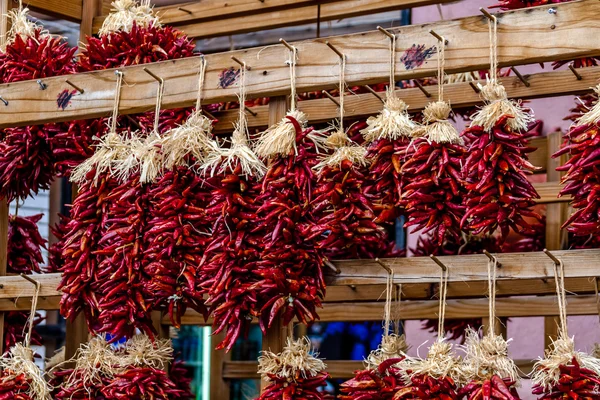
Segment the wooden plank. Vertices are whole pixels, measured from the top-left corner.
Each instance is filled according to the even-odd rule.
[[[78,0],[82,6],[82,10],[80,16],[81,19],[80,28],[79,42],[85,45],[87,42],[87,37],[93,35],[92,26],[94,18],[100,11],[101,4],[100,3],[101,0]]]
[[[559,182],[545,182],[541,183],[534,183],[533,185],[535,189],[536,189],[541,198],[536,200],[538,204],[559,203],[567,203],[571,201],[571,197],[569,196],[558,197],[561,189],[561,186]]]
[[[231,360],[231,352],[220,351],[212,350],[210,364],[210,400],[217,400],[230,399],[230,388],[228,383],[223,378],[223,369],[224,365]],[[211,348],[214,349],[214,347],[226,337],[224,332],[217,335],[211,336]]]
[[[496,317],[504,317],[557,316],[559,311],[556,296],[548,296],[526,297],[515,297],[497,298],[496,303]],[[347,322],[380,321],[385,302],[349,303],[324,303],[323,308],[318,310],[320,322],[327,322],[342,321]],[[484,298],[477,299],[452,299],[447,301],[446,314],[446,319],[486,318],[488,314],[488,299]],[[415,300],[403,302],[399,316],[403,320],[437,319],[438,308],[439,304],[438,300]],[[568,296],[568,304],[567,311],[569,315],[597,315],[596,295],[581,295],[579,296]],[[182,317],[182,325],[208,325],[211,321],[205,322],[203,317],[195,311],[189,311]],[[163,324],[170,324],[168,318],[163,320]]]
[[[8,235],[8,219],[9,215],[8,204],[5,199],[0,199],[0,277],[6,276],[7,269]],[[4,312],[0,312],[0,339],[5,338],[4,337]],[[4,341],[0,340],[0,354],[3,354],[5,349],[3,349]]]
[[[358,0],[324,0],[316,2],[315,0],[265,0],[258,3],[254,0],[206,0],[155,8],[155,12],[163,24],[176,25],[187,34],[192,37],[199,37],[220,36],[252,31],[258,31],[280,26],[289,26],[316,22],[318,5],[321,4],[321,20],[326,21],[382,12],[409,8],[437,3],[445,3],[455,0]],[[98,32],[106,16],[101,16],[94,19],[94,32]],[[240,24],[246,28],[241,31]]]
[[[232,380],[237,379],[257,379],[258,377],[256,373],[257,361],[233,361],[231,362],[225,362],[223,366],[223,378]],[[349,379],[353,377],[355,371],[364,369],[364,365],[362,361],[346,360],[325,360],[327,367],[327,371],[333,379]],[[530,360],[515,360],[516,363],[520,370],[522,377],[525,377],[532,370],[533,362]]]
[[[531,252],[529,253],[508,253],[497,255],[501,266],[498,271],[498,281],[520,279],[553,279],[553,261],[542,252]],[[334,262],[342,270],[339,275],[328,276],[329,285],[353,285],[382,284],[387,278],[387,272],[377,263],[373,260],[345,260]],[[394,271],[394,283],[436,283],[439,279],[439,267],[428,257],[412,257],[410,258],[392,258],[384,260],[389,267]],[[445,256],[439,258],[450,270],[449,282],[456,282],[487,281],[486,265],[488,260],[486,255],[477,255]],[[600,249],[570,251],[566,250],[552,252],[555,256],[563,260],[565,267],[565,276],[572,278],[576,277],[580,278],[598,276],[600,269]]]
[[[81,21],[82,17],[82,0],[23,0],[24,5],[31,9],[32,11],[36,11],[44,14],[50,16],[77,22]]]
[[[552,5],[558,12],[549,14],[547,6],[499,14],[499,43],[498,54],[501,66],[523,64],[598,55],[600,51],[594,38],[600,33],[600,3],[591,0]],[[73,89],[65,83],[65,76],[45,79],[48,89],[41,92],[35,81],[0,85],[0,90],[10,103],[8,107],[0,107],[0,127],[103,116],[109,113],[113,106],[115,71],[105,70],[68,76],[71,82],[84,89],[85,93],[74,93],[64,111],[57,106],[57,97],[66,90],[71,94]],[[390,29],[399,34],[397,80],[434,75],[436,67],[433,51],[437,41],[428,32],[432,28],[450,40],[446,52],[446,69],[448,73],[485,69],[488,64],[488,38],[487,21],[483,15],[451,21]],[[266,47],[207,55],[208,67],[204,98],[206,103],[235,100],[238,91],[237,84],[227,86],[219,77],[225,70],[237,67],[231,56],[245,60],[252,69],[248,74],[247,85],[249,97],[276,96],[289,94],[288,68],[285,64],[287,50],[282,46]],[[147,111],[153,107],[155,100],[155,80],[142,69],[147,67],[155,74],[166,80],[163,108],[173,108],[192,105],[196,97],[196,88],[188,83],[196,77],[199,58],[189,58],[148,65],[123,68],[126,84],[122,89],[121,113],[134,113]],[[349,84],[358,85],[386,81],[388,72],[389,39],[377,31],[327,38],[331,43],[348,57],[346,78]],[[298,91],[303,92],[336,87],[338,56],[325,46],[325,38],[295,43],[299,51],[297,78]],[[566,82],[552,80],[553,92],[574,93],[578,81],[573,77]],[[415,46],[423,46],[419,52],[426,60],[422,64],[409,55],[415,53]],[[579,73],[587,79],[586,68]],[[586,86],[593,86],[595,77]]]
[[[89,338],[89,334],[84,314],[80,313],[75,319],[74,321],[67,321],[66,324],[65,356],[65,360],[71,360],[75,355],[81,344],[87,342]]]
[[[322,4],[313,4],[298,8],[286,8],[271,12],[267,15],[263,14],[254,14],[242,15],[226,19],[206,19],[202,21],[178,26],[187,35],[194,38],[205,38],[241,34],[258,31],[314,23],[319,21],[323,22],[359,16],[409,8],[416,5],[431,4],[435,1],[428,1],[370,0],[344,0],[329,2]]]

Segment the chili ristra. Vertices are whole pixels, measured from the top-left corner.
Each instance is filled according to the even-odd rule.
[[[404,360],[404,356],[400,358],[391,358],[380,363],[378,368],[355,371],[355,376],[351,379],[341,384],[340,389],[341,395],[337,396],[341,400],[384,400],[393,399],[395,395],[405,387],[405,375],[403,370],[397,366]]]

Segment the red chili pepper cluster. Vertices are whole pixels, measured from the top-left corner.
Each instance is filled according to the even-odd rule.
[[[15,376],[9,371],[2,371],[0,374],[0,400],[36,400],[29,396],[30,381],[25,374],[20,374]]]
[[[94,119],[96,120],[74,121],[61,125],[61,130],[53,135],[50,141],[50,145],[52,150],[54,173],[58,176],[69,177],[72,169],[94,154],[94,136],[101,137],[108,132],[108,125],[106,119]]]
[[[4,348],[6,351],[18,343],[23,343],[25,339],[25,328],[28,327],[29,313],[26,312],[12,311],[5,314],[4,331]],[[35,318],[33,321],[34,327],[31,338],[31,345],[35,345],[39,346],[43,345],[43,339],[39,333],[34,328],[46,319],[37,312]]]
[[[427,234],[431,232],[432,239],[439,247],[443,244],[445,239],[449,237],[453,240],[460,240],[460,221],[464,214],[464,207],[461,202],[464,194],[462,189],[461,168],[464,156],[464,147],[460,144],[432,142],[425,138],[417,138],[411,143],[407,157],[401,169],[405,182],[402,187],[400,205],[404,208],[407,218],[406,227],[414,226],[414,231],[422,230],[421,234]]]
[[[285,378],[281,378],[273,374],[268,375],[272,382],[265,388],[257,400],[277,400],[281,399],[292,400],[333,400],[333,396],[323,393],[319,389],[326,386],[326,382],[329,378],[329,374],[325,372],[319,372],[315,377],[307,377],[299,376],[291,382]]]
[[[188,371],[185,367],[183,361],[177,359],[171,363],[169,367],[169,376],[175,385],[175,386],[181,393],[179,398],[186,400],[193,400],[195,397],[191,390],[191,386],[192,378],[188,377]]]
[[[307,225],[305,233],[306,240],[314,241],[316,248],[322,251],[328,259],[392,257],[397,255],[397,251],[384,226],[376,221],[377,216],[371,202],[364,193],[363,186],[368,178],[368,169],[355,164],[351,161],[346,159],[338,165],[326,166],[319,172],[317,183],[313,191],[313,197],[311,207],[312,218],[315,223]]]
[[[444,331],[446,334],[446,338],[450,340],[460,340],[461,343],[464,343],[467,329],[470,328],[478,332],[484,324],[481,318],[474,318],[472,319],[444,319]],[[423,321],[421,328],[422,330],[426,330],[433,333],[438,333],[438,320],[430,319]]]
[[[213,326],[216,334],[226,330],[226,337],[216,348],[230,350],[239,336],[247,334],[253,317],[258,317],[263,304],[263,297],[273,290],[273,285],[265,284],[264,278],[257,273],[256,265],[260,258],[264,241],[262,233],[257,231],[254,225],[260,205],[257,201],[261,190],[260,182],[252,176],[245,176],[239,162],[226,172],[218,175],[210,186],[210,201],[206,209],[206,217],[212,226],[212,235],[206,248],[200,269],[201,273],[199,278],[204,292],[208,294],[207,302],[211,305],[210,311],[214,319]]]
[[[48,251],[48,265],[43,272],[50,273],[56,273],[61,271],[63,264],[62,251],[67,225],[71,219],[63,214],[58,214],[59,222],[53,226],[50,227],[50,231],[55,238],[55,242],[50,245]]]
[[[541,395],[538,400],[553,399],[595,399],[600,398],[600,378],[593,371],[581,367],[576,357],[572,358],[571,365],[560,365],[560,377],[557,384],[547,391],[543,386],[537,385],[533,387],[532,393],[536,395]]]
[[[557,4],[570,1],[572,0],[500,0],[497,4],[491,6],[488,8],[500,8],[504,11],[506,10],[510,10],[526,8],[540,6],[552,4]]]
[[[32,193],[36,193],[40,190],[48,189],[54,175],[53,158],[51,147],[52,138],[64,129],[61,123],[26,127],[8,128],[2,131],[0,145],[0,198],[5,198],[9,201],[16,199],[24,199]],[[71,48],[60,38],[45,34],[42,28],[36,28],[31,37],[24,37],[18,33],[6,47],[6,51],[0,55],[0,82],[5,83],[39,79],[72,73],[75,68],[73,57],[77,48]]]
[[[121,373],[115,375],[110,384],[102,388],[101,392],[105,400],[118,400],[122,399],[133,400],[144,400],[148,399],[163,400],[179,399],[183,398],[184,392],[178,389],[172,380],[171,381],[165,371],[159,369],[147,367],[132,367]]]
[[[479,400],[519,400],[520,397],[515,388],[515,382],[508,378],[500,379],[497,375],[493,375],[492,377],[483,381],[472,382],[461,388],[458,392],[458,399]]]
[[[600,171],[598,167],[598,160],[600,156],[600,129],[598,124],[585,124],[571,128],[566,135],[563,147],[552,157],[558,157],[567,153],[571,158],[556,170],[566,172],[561,181],[565,185],[560,192],[560,196],[569,195],[573,196],[572,207],[576,210],[563,225],[571,234],[584,238],[589,238],[600,234]]]
[[[147,195],[149,201],[146,228],[143,234],[143,260],[141,268],[144,274],[144,298],[149,299],[153,309],[167,309],[174,326],[179,327],[182,316],[188,306],[206,316],[206,309],[197,278],[199,273],[198,269],[208,240],[211,226],[207,223],[205,207],[208,202],[207,196],[211,193],[202,187],[206,182],[187,167],[180,167],[163,174],[158,181],[149,187]]]
[[[263,279],[262,289],[272,288],[269,292],[263,291],[260,313],[260,325],[264,332],[281,313],[284,326],[295,317],[307,325],[318,319],[316,308],[321,306],[326,287],[323,275],[323,260],[322,255],[305,236],[306,234],[300,226],[307,222],[312,196],[311,190],[316,181],[316,174],[312,169],[318,162],[318,156],[315,144],[310,137],[313,132],[313,128],[302,129],[297,120],[288,116],[289,123],[294,125],[296,137],[296,151],[284,156],[278,156],[271,160],[268,171],[262,182],[262,192],[257,201],[260,205],[257,215],[261,232],[264,236],[260,258],[255,273]]]
[[[395,394],[405,387],[404,377],[401,369],[395,365],[404,360],[404,358],[392,358],[382,362],[376,369],[368,369],[355,371],[355,377],[341,384],[340,389],[341,395],[337,396],[341,400],[381,400],[396,399]]]
[[[461,221],[461,228],[475,235],[485,233],[492,234],[499,228],[502,241],[507,238],[511,228],[519,234],[535,234],[535,225],[543,218],[532,210],[539,195],[527,178],[525,173],[531,173],[535,168],[527,159],[527,153],[536,150],[528,146],[528,138],[533,134],[512,131],[506,121],[512,116],[505,115],[498,120],[490,132],[486,132],[480,125],[467,128],[463,134],[468,146],[466,160],[463,167],[466,180],[465,188],[468,192],[465,197],[466,212]],[[533,218],[533,222],[526,221],[525,217]]]
[[[452,378],[448,377],[437,379],[424,375],[411,377],[411,381],[410,385],[401,389],[395,393],[394,400],[406,399],[441,400],[453,400],[458,399],[456,385]]]
[[[84,312],[90,330],[95,331],[101,328],[98,324],[99,299],[95,294],[102,289],[102,281],[110,278],[113,271],[107,268],[100,268],[99,262],[104,258],[98,253],[99,243],[103,236],[104,225],[109,203],[105,199],[117,185],[113,178],[106,176],[100,177],[96,184],[93,180],[97,171],[93,170],[88,173],[86,181],[79,186],[79,193],[72,206],[70,219],[66,225],[63,239],[61,243],[62,254],[61,258],[62,264],[61,268],[62,278],[59,288],[63,293],[60,306],[60,312],[65,318],[73,320],[80,312]]]
[[[110,383],[110,378],[102,377],[101,382],[89,382],[86,376],[86,372],[79,370],[65,369],[67,370],[58,370],[52,372],[53,377],[50,382],[53,387],[57,389],[53,398],[56,400],[107,400],[102,393],[102,388],[106,386]],[[65,383],[70,380],[68,385]]]

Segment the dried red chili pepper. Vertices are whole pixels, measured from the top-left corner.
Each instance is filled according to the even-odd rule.
[[[29,315],[27,312],[12,311],[5,314],[4,341],[4,349],[8,350],[18,343],[23,343],[25,339],[25,329],[28,325]],[[36,316],[33,321],[34,327],[30,340],[32,345],[41,346],[43,345],[43,338],[35,328],[46,319],[36,312]]]
[[[565,186],[561,190],[559,196],[569,195],[573,196],[572,206],[575,210],[563,226],[572,234],[585,240],[592,238],[600,233],[600,217],[598,213],[600,206],[600,200],[598,194],[600,190],[600,175],[598,168],[600,157],[600,140],[598,118],[598,111],[600,107],[597,102],[590,111],[577,120],[576,126],[572,127],[565,136],[565,141],[561,149],[552,156],[557,157],[567,153],[571,158],[556,170],[566,172],[561,181]]]
[[[54,175],[53,158],[50,142],[53,136],[64,129],[64,124],[49,124],[36,126],[9,128],[5,129],[0,134],[3,138],[0,142],[0,198],[5,198],[9,201],[26,198],[33,193],[48,189]],[[53,36],[36,24],[27,20],[28,8],[12,11],[9,15],[13,26],[23,27],[23,32],[16,31],[9,33],[9,40],[4,52],[0,54],[0,82],[5,83],[39,79],[72,73],[76,69],[73,57],[77,48],[71,48],[62,38]]]
[[[482,399],[497,400],[516,400],[520,399],[515,387],[515,382],[509,378],[500,379],[497,375],[493,375],[491,378],[479,381],[469,383],[461,388],[458,392],[458,399],[480,400]]]
[[[44,379],[43,374],[36,365],[33,360],[34,353],[31,349],[18,343],[0,358],[0,399],[5,400],[33,400],[42,399],[47,400],[51,399],[50,394],[50,388]]]
[[[577,359],[574,355],[569,365],[560,365],[559,368],[560,373],[558,377],[554,377],[556,382],[552,387],[546,388],[542,385],[537,384],[533,388],[532,394],[540,395],[539,399],[554,399],[558,398],[583,399],[591,399],[600,398],[600,378],[594,371],[582,367]]]
[[[444,331],[446,334],[446,338],[453,341],[458,341],[462,344],[465,340],[466,331],[469,328],[476,330],[480,330],[483,325],[482,318],[474,318],[472,319],[446,319],[444,322]],[[427,320],[424,320],[420,329],[437,334],[438,330],[438,321],[434,319]]]
[[[53,226],[50,227],[50,231],[55,238],[55,242],[50,245],[48,251],[48,266],[44,270],[45,273],[59,273],[63,265],[62,249],[67,226],[71,218],[61,214],[58,214],[59,222]]]
[[[175,385],[176,388],[181,392],[179,398],[186,400],[193,400],[195,397],[191,390],[192,378],[188,376],[189,372],[185,366],[185,362],[176,358],[169,366],[169,376]]]
[[[265,279],[264,289],[271,286],[270,293],[263,289],[261,297],[269,300],[261,307],[259,322],[264,333],[280,314],[285,326],[295,317],[306,325],[312,323],[318,316],[316,311],[325,295],[325,284],[323,274],[323,255],[305,237],[300,225],[305,224],[309,214],[313,188],[316,181],[316,175],[312,169],[319,161],[317,143],[322,140],[320,132],[306,126],[307,119],[305,115],[297,111],[288,113],[284,120],[274,128],[264,133],[256,149],[258,155],[268,160],[268,170],[262,182],[262,191],[256,203],[260,204],[256,217],[258,222],[255,231],[262,232],[264,238],[256,273]]]
[[[11,371],[2,371],[0,374],[0,400],[36,400],[29,395],[30,381],[25,374],[20,374],[16,375],[11,373]]]
[[[102,387],[101,391],[102,395],[105,400],[117,400],[125,398],[129,400],[141,400],[150,399],[163,400],[180,399],[185,393],[178,389],[173,381],[170,380],[165,371],[159,369],[146,367],[136,367],[130,368],[116,375],[107,386]]]
[[[33,272],[40,273],[41,271],[40,265],[44,262],[42,254],[42,249],[46,249],[46,245],[47,241],[40,235],[37,224],[43,217],[43,213],[25,217],[13,215],[9,215],[8,238],[7,268],[8,272],[17,274],[22,273],[28,274]]]
[[[301,400],[319,400],[332,399],[334,397],[318,390],[325,386],[329,375],[325,370],[326,366],[323,361],[310,354],[310,340],[306,337],[297,340],[287,339],[286,345],[281,353],[277,354],[265,350],[259,358],[259,366],[258,371],[269,384],[263,391],[257,400],[274,400],[278,399]]]

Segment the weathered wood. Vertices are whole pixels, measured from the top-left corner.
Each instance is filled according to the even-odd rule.
[[[499,43],[498,54],[501,66],[540,62],[600,54],[595,38],[600,31],[597,19],[600,14],[600,3],[590,0],[553,5],[557,13],[548,13],[548,6],[499,14]],[[105,70],[68,76],[69,80],[86,92],[74,94],[65,110],[58,108],[56,98],[65,90],[72,91],[63,77],[45,79],[48,90],[40,91],[35,81],[0,85],[0,90],[10,103],[9,107],[0,107],[0,127],[82,118],[91,118],[107,115],[113,107],[115,71]],[[450,41],[446,51],[446,69],[448,73],[484,69],[488,64],[488,30],[486,17],[478,16],[451,21],[390,29],[398,34],[397,80],[434,75],[436,67],[434,58],[436,40],[427,31],[434,29]],[[204,98],[206,103],[235,100],[238,90],[237,85],[226,86],[219,78],[223,71],[237,67],[231,56],[245,60],[252,69],[248,74],[247,85],[249,97],[274,96],[289,94],[288,67],[284,64],[288,52],[282,45],[207,55],[208,67]],[[151,109],[155,101],[155,80],[142,69],[147,68],[166,81],[163,103],[165,109],[192,105],[196,97],[196,87],[188,83],[196,78],[199,58],[189,58],[149,65],[124,68],[125,80],[121,100],[121,113],[142,112]],[[389,39],[379,31],[327,38],[331,43],[348,57],[346,79],[350,85],[375,83],[387,80],[388,71]],[[324,38],[294,43],[299,51],[297,86],[299,92],[333,88],[337,83],[338,56],[326,47]],[[564,91],[571,93],[578,80],[564,82]],[[423,63],[412,56],[416,52],[426,59]],[[563,82],[553,81],[550,85],[560,87]],[[414,46],[422,46],[419,51]]]
[[[504,317],[557,316],[559,311],[555,296],[546,296],[530,297],[529,296],[498,298],[496,302],[496,317]],[[347,322],[380,321],[385,302],[375,302],[347,303],[324,303],[323,308],[318,310],[320,321],[325,322],[343,321]],[[446,314],[446,319],[486,318],[488,314],[488,298],[479,298],[477,299],[452,299],[447,301]],[[439,302],[435,300],[416,300],[403,302],[399,316],[403,320],[437,319]],[[568,296],[568,304],[567,311],[569,315],[597,315],[596,295],[582,295],[580,296]],[[211,324],[210,319],[207,324],[201,315],[191,310],[182,317],[182,325],[204,325]],[[168,318],[163,320],[163,324],[170,324]]]
[[[223,378],[232,380],[239,379],[259,379],[256,373],[257,365],[257,361],[230,361],[223,364]],[[361,370],[365,367],[362,361],[344,360],[326,360],[327,367],[327,371],[333,379],[351,379],[354,375],[354,371]],[[516,363],[519,368],[522,377],[526,377],[528,373],[532,370],[533,362],[529,360],[515,360]]]
[[[560,182],[544,182],[542,183],[534,183],[533,187],[534,186],[541,198],[536,200],[538,204],[559,203],[567,203],[571,201],[571,196],[566,196],[558,197],[561,187]]]
[[[93,35],[92,26],[94,18],[101,10],[101,0],[77,0],[81,3],[82,9],[80,15],[81,20],[80,27],[80,31],[79,42],[85,44],[87,43],[87,37]]]
[[[198,38],[203,37],[221,36],[270,29],[283,26],[291,26],[316,22],[318,13],[317,6],[321,7],[320,21],[327,21],[408,8],[432,4],[436,2],[442,3],[449,2],[454,0],[326,0],[317,2],[313,0],[265,0],[258,3],[254,0],[205,0],[156,8],[155,12],[163,24],[176,25],[189,36]],[[106,16],[101,16],[94,19],[94,32],[98,32]]]
[[[212,350],[210,364],[210,400],[221,400],[230,398],[230,388],[228,383],[224,380],[223,371],[224,365],[231,360],[231,352],[220,351]],[[226,337],[224,332],[217,335],[211,336],[211,348],[215,348],[217,344],[221,342]]]
[[[82,0],[26,0],[22,2],[33,11],[37,11],[46,15],[63,19],[75,22],[81,21],[82,15]]]
[[[73,321],[66,321],[65,357],[65,360],[69,360],[73,358],[82,343],[89,341],[89,334],[84,314],[80,313]]]
[[[518,279],[546,279],[553,278],[553,261],[542,252],[531,252],[529,253],[507,253],[497,255],[502,267],[498,269],[498,281]],[[377,263],[373,260],[346,260],[334,262],[343,271],[338,275],[328,276],[329,285],[353,285],[380,284],[384,283],[388,273]],[[428,257],[413,257],[409,258],[391,258],[384,261],[394,272],[394,283],[436,283],[439,279],[439,267]],[[487,277],[486,265],[488,261],[487,256],[481,255],[444,256],[439,258],[451,271],[449,278],[449,282],[486,281]],[[562,259],[565,265],[565,276],[582,278],[586,277],[597,276],[600,269],[600,249],[571,251],[567,250],[553,252],[557,257]]]
[[[9,213],[7,200],[0,199],[0,277],[5,276],[7,271],[8,233]],[[4,313],[0,311],[0,338],[4,338]],[[3,346],[5,341],[1,340],[0,339],[0,355],[4,352]]]

